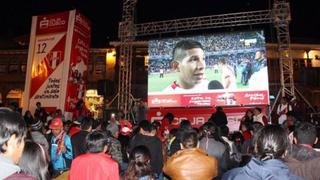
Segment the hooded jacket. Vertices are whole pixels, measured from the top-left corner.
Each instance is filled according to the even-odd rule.
[[[260,161],[257,159],[253,157],[247,165],[243,167],[234,169],[229,171],[223,175],[222,180],[254,180],[258,179],[269,180],[301,180],[303,179],[299,177],[292,174],[289,169],[287,165],[284,164],[281,160],[273,159],[265,161]]]

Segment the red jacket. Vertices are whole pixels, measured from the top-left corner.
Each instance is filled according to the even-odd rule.
[[[78,156],[77,158],[73,160],[69,174],[68,180],[100,180],[102,179],[107,180],[120,180],[119,175],[118,164],[116,161],[112,160],[111,156],[107,155],[103,153],[86,153],[86,154]]]
[[[252,137],[251,133],[249,132],[251,131],[246,130],[248,131],[244,131],[242,134],[244,138],[245,141],[250,141]]]
[[[81,131],[82,130],[78,127],[72,126],[70,129],[68,134],[70,137],[77,133]]]
[[[160,131],[162,135],[165,131],[170,131],[171,130],[170,125],[169,119],[168,118],[164,118],[161,122],[161,124]]]

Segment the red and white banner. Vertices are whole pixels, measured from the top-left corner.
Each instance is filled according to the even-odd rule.
[[[89,62],[90,54],[90,42],[91,28],[89,20],[78,12],[77,11],[75,17],[74,30],[72,40],[70,61],[69,66],[69,70],[67,88],[66,96],[65,111],[69,112],[73,112],[76,105],[79,100],[82,100],[85,94],[87,81],[87,67]]]
[[[36,102],[40,102],[42,106],[50,110],[61,109],[63,112],[71,109],[66,105],[67,92],[77,90],[67,87],[69,76],[69,71],[71,68],[72,63],[76,62],[78,57],[80,56],[76,49],[77,44],[73,43],[74,39],[80,39],[78,34],[76,28],[80,29],[76,17],[79,13],[75,10],[71,11],[47,15],[34,16],[32,20],[32,24],[29,48],[26,80],[24,96],[25,94],[23,110],[29,110],[33,113],[36,107]],[[90,25],[87,19],[83,18],[81,19],[85,19],[88,31],[83,39],[85,45],[78,46],[86,55],[80,57],[87,57],[83,61],[86,67],[89,58],[89,54],[90,34]],[[83,80],[82,84],[85,88],[86,79],[82,78]],[[80,67],[81,71],[86,68]],[[72,49],[73,55],[70,54]]]
[[[249,91],[223,92],[201,93],[186,94],[152,95],[148,95],[148,107],[175,107],[183,105],[184,106],[198,106],[196,107],[203,106],[231,106],[254,105],[262,105],[269,104],[269,96],[267,90],[261,91]]]
[[[215,111],[215,108],[151,108],[150,110],[149,108],[147,119],[151,119],[151,122],[156,121],[160,121],[162,120],[164,115],[165,115],[169,112],[173,113],[175,117],[173,123],[173,128],[178,128],[181,121],[184,120],[188,120],[190,121],[192,126],[198,128],[206,122],[211,116]],[[228,121],[228,125],[230,132],[233,131],[237,131],[239,130],[240,122],[241,118],[244,116],[247,109],[252,109],[256,107],[260,107],[261,108],[263,113],[266,114],[267,110],[267,106],[255,106],[249,107],[224,107],[223,110],[226,114]]]

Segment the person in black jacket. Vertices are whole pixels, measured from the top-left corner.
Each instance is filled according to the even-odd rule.
[[[130,142],[129,149],[130,153],[135,147],[142,145],[145,146],[149,149],[151,156],[151,166],[157,177],[162,177],[163,158],[162,151],[162,144],[161,140],[157,137],[156,138],[155,133],[152,133],[152,126],[150,122],[146,120],[144,120],[139,123],[139,129],[140,127],[139,133],[132,138]]]
[[[216,112],[212,114],[212,115],[209,119],[208,121],[210,121],[217,125],[219,127],[220,127],[224,126],[228,124],[227,117],[225,113],[222,108],[223,107],[216,107]]]
[[[184,133],[184,132],[189,131],[193,128],[192,127],[191,124],[189,120],[183,120],[182,122],[181,120],[180,126],[176,133],[174,137],[174,139],[171,145],[170,144],[170,148],[169,155],[171,156],[178,151],[181,150],[180,143],[181,143],[181,139]]]
[[[92,128],[92,119],[88,118],[83,118],[81,124],[81,131],[78,132],[71,137],[71,141],[73,152],[74,158],[75,158],[80,155],[86,153],[86,144],[85,140],[87,135],[91,132]]]

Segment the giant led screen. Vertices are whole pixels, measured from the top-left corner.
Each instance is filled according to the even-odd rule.
[[[265,39],[263,31],[247,31],[245,32],[232,32],[216,34],[153,40],[149,41],[149,48],[148,52],[149,56],[148,87],[148,107],[188,107],[211,106],[233,106],[269,104],[267,60],[266,59]]]

